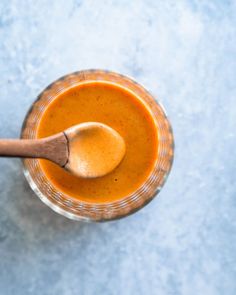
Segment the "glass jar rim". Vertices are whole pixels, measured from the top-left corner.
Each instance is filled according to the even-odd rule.
[[[131,214],[142,208],[154,198],[163,186],[172,167],[174,151],[174,142],[172,128],[166,114],[164,109],[144,87],[131,78],[117,73],[105,70],[93,70],[85,70],[66,75],[60,78],[52,83],[42,91],[27,113],[22,127],[21,138],[36,138],[37,121],[49,103],[59,94],[69,88],[88,81],[101,81],[114,83],[131,91],[138,97],[148,105],[157,124],[158,140],[158,153],[157,162],[151,174],[138,190],[123,198],[112,202],[102,203],[88,203],[84,201],[68,199],[62,192],[58,192],[56,188],[49,182],[40,170],[39,161],[35,159],[24,159],[24,174],[32,189],[45,204],[58,213],[72,219],[90,221],[104,221],[117,219]]]

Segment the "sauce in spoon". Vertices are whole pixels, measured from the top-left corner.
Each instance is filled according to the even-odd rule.
[[[69,155],[68,162],[65,167],[67,169],[74,172],[77,176],[87,178],[93,178],[103,176],[107,174],[116,168],[123,158],[125,153],[125,143],[122,137],[115,130],[104,124],[95,122],[89,122],[87,123],[83,123],[69,129],[65,133],[69,142]]]

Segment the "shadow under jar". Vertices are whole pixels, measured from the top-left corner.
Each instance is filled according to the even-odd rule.
[[[112,72],[100,70],[86,70],[67,75],[52,83],[41,93],[28,112],[22,127],[21,138],[32,139],[49,136],[73,125],[88,121],[96,121],[104,123],[117,130],[126,141],[127,155],[118,167],[109,175],[95,179],[79,179],[53,164],[45,160],[33,159],[24,159],[24,174],[32,189],[45,204],[58,213],[71,219],[89,221],[105,221],[117,219],[128,215],[140,209],[153,199],[161,189],[170,171],[172,165],[174,144],[172,130],[169,122],[162,107],[155,100],[151,94],[139,84],[128,77]],[[139,128],[137,124],[135,110],[142,106],[146,110],[141,114],[144,120],[149,120],[151,125],[144,126],[142,135],[139,139],[127,131]],[[120,105],[119,98],[125,102],[131,100],[131,106]],[[111,94],[108,100],[102,95],[107,88]],[[145,152],[150,154],[142,153],[141,145],[146,141],[147,148]],[[148,169],[141,168],[142,160],[149,163]],[[151,141],[147,134],[152,130],[155,140]],[[135,160],[132,154],[140,149],[141,152]],[[126,113],[129,107],[134,114],[129,118]],[[68,113],[65,109],[66,104],[69,106]]]

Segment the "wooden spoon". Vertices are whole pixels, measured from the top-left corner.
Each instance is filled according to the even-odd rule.
[[[0,139],[0,156],[13,157],[36,158],[41,158],[49,160],[64,168],[77,176],[87,178],[93,178],[102,176],[107,174],[116,168],[123,158],[125,153],[125,143],[122,137],[116,131],[104,124],[95,122],[89,122],[76,125],[62,132],[49,137],[35,140],[21,139],[17,140],[7,139]]]

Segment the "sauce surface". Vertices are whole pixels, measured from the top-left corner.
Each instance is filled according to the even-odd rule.
[[[87,82],[74,87],[58,95],[49,105],[43,114],[38,127],[37,134],[38,138],[46,137],[65,130],[74,125],[86,122],[100,122],[109,126],[115,130],[123,137],[126,147],[126,152],[124,158],[118,167],[108,174],[99,178],[89,179],[80,178],[73,175],[47,160],[40,160],[40,165],[45,175],[52,184],[60,191],[68,195],[68,197],[73,198],[92,203],[101,203],[114,201],[123,198],[137,190],[147,179],[154,167],[157,157],[158,144],[157,131],[155,123],[150,112],[144,103],[132,93],[124,88],[117,85],[106,82]]]

